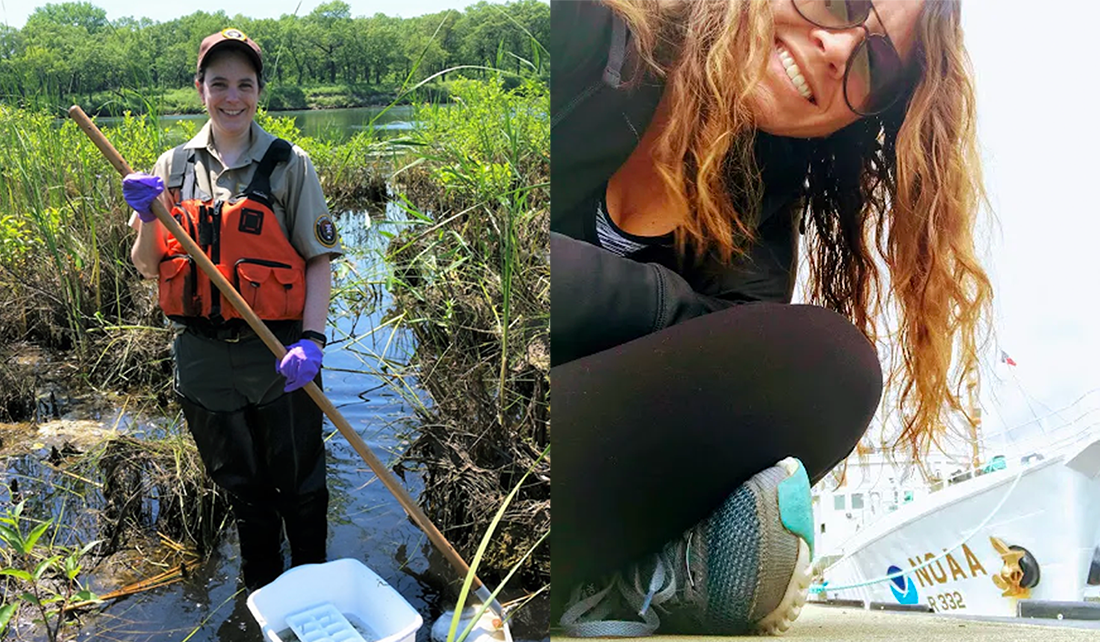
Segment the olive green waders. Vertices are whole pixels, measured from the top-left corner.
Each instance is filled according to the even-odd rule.
[[[326,561],[327,515],[328,497],[322,429],[323,413],[302,389],[284,394],[285,378],[276,371],[275,356],[250,329],[242,325],[219,329],[192,325],[177,335],[174,344],[176,391],[190,431],[209,475],[229,496],[239,534],[243,581],[251,591],[277,578],[285,570],[281,549],[283,529],[290,544],[292,566]],[[269,323],[273,332],[286,345],[299,340],[300,322]],[[314,382],[321,386],[320,373]]]

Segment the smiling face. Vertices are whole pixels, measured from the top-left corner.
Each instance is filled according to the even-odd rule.
[[[765,75],[751,98],[759,129],[773,135],[807,138],[828,136],[861,118],[847,104],[844,94],[844,76],[847,63],[852,53],[867,34],[860,25],[844,30],[829,30],[811,23],[798,13],[792,0],[773,0],[775,42]],[[887,33],[907,66],[911,61],[916,40],[916,29],[924,0],[875,0],[875,10],[864,24],[872,34]]]
[[[256,111],[259,93],[259,85],[255,69],[246,55],[238,51],[230,50],[223,52],[218,52],[204,69],[202,81],[195,81],[200,97],[210,117],[216,140],[228,140],[247,134]]]

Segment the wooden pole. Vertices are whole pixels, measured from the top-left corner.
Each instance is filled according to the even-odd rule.
[[[322,391],[311,381],[303,388],[317,404],[400,504],[410,517],[457,571],[464,577],[471,572],[468,565],[393,475],[381,462]],[[199,247],[173,218],[159,199],[154,199],[152,209],[157,218],[181,244],[227,300],[240,314],[279,360],[287,353],[286,349]],[[132,169],[79,106],[74,105],[67,113],[79,125],[114,168],[123,176],[132,173]],[[473,584],[477,596],[503,620],[504,610],[476,575]]]

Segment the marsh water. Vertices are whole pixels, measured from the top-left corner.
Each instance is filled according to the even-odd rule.
[[[314,138],[325,138],[338,141],[346,140],[358,132],[370,129],[380,132],[398,132],[408,130],[414,127],[414,107],[407,105],[397,105],[389,108],[382,106],[319,110],[291,110],[270,112],[272,116],[294,118],[296,125],[303,135]],[[192,114],[163,116],[158,119],[162,126],[178,121],[191,120],[205,122],[207,115],[201,114]],[[105,127],[122,120],[116,117],[99,117],[96,122]]]
[[[393,131],[407,130],[413,128],[414,108],[407,105],[398,105],[391,108],[377,107],[370,107],[324,110],[286,111],[270,112],[274,115],[281,117],[293,117],[298,127],[305,135],[313,137],[327,137],[345,138],[370,127],[376,130]]]
[[[383,354],[395,361],[403,361],[413,348],[410,337],[393,330],[383,322],[391,302],[383,287],[381,255],[386,240],[379,230],[398,231],[399,224],[385,220],[400,217],[395,208],[373,218],[360,211],[339,216],[340,233],[349,252],[346,261],[362,276],[377,276],[371,292],[352,311],[337,301],[329,318],[335,337],[353,337],[330,345],[325,352],[324,390],[352,426],[385,464],[392,465],[417,427],[413,408],[372,371],[386,370],[366,361],[365,354]],[[325,420],[330,497],[328,559],[352,558],[360,560],[398,591],[425,619],[417,641],[428,641],[431,625],[445,609],[453,607],[462,578],[437,553],[420,530],[409,521],[401,507],[329,421]],[[114,601],[83,614],[77,640],[212,642],[257,642],[261,633],[246,605],[247,595],[239,583],[239,561],[235,529],[231,528],[207,560],[181,581]],[[130,404],[123,398],[106,407],[67,418],[80,424],[83,435],[116,431],[136,436],[163,433],[164,418],[133,415],[127,409]],[[32,480],[58,473],[42,461],[50,449],[39,442],[31,455],[6,459],[2,464],[5,486],[11,477]],[[340,127],[351,133],[374,117],[370,109],[304,113],[305,129]],[[94,537],[94,516],[74,514],[55,515],[87,540]],[[121,584],[93,567],[82,577],[101,595]],[[406,487],[415,498],[422,487],[417,473],[410,471],[402,474]],[[520,639],[542,638],[545,624],[526,631],[514,624],[513,633]],[[397,108],[390,122],[399,127],[409,113],[409,108]],[[134,547],[135,561],[145,554],[140,547]],[[22,637],[38,637],[21,626]]]

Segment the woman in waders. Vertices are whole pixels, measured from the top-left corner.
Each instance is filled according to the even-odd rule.
[[[977,342],[992,299],[989,282],[975,255],[972,233],[983,196],[975,135],[974,93],[960,26],[960,4],[953,0],[733,0],[556,2],[552,14],[552,374],[554,401],[554,536],[552,565],[555,621],[570,635],[711,634],[785,630],[805,600],[814,533],[809,487],[848,455],[867,430],[883,390],[878,339],[895,384],[890,401],[903,429],[894,442],[909,454],[923,453],[958,402],[965,375],[977,367]],[[791,305],[800,249],[807,268],[800,296],[812,305]]]
[[[195,85],[210,119],[191,141],[160,156],[151,174],[131,174],[122,181],[125,198],[136,213],[130,222],[137,232],[131,259],[144,277],[159,280],[159,304],[178,331],[174,339],[175,387],[187,423],[208,473],[229,495],[239,535],[243,581],[250,591],[271,582],[285,569],[280,547],[284,530],[290,545],[291,565],[325,562],[328,502],[321,411],[301,388],[313,379],[319,386],[331,283],[330,261],[343,253],[314,169],[305,151],[267,133],[253,121],[264,78],[260,47],[237,29],[226,29],[201,41]],[[280,363],[149,211],[158,197],[289,351]]]

